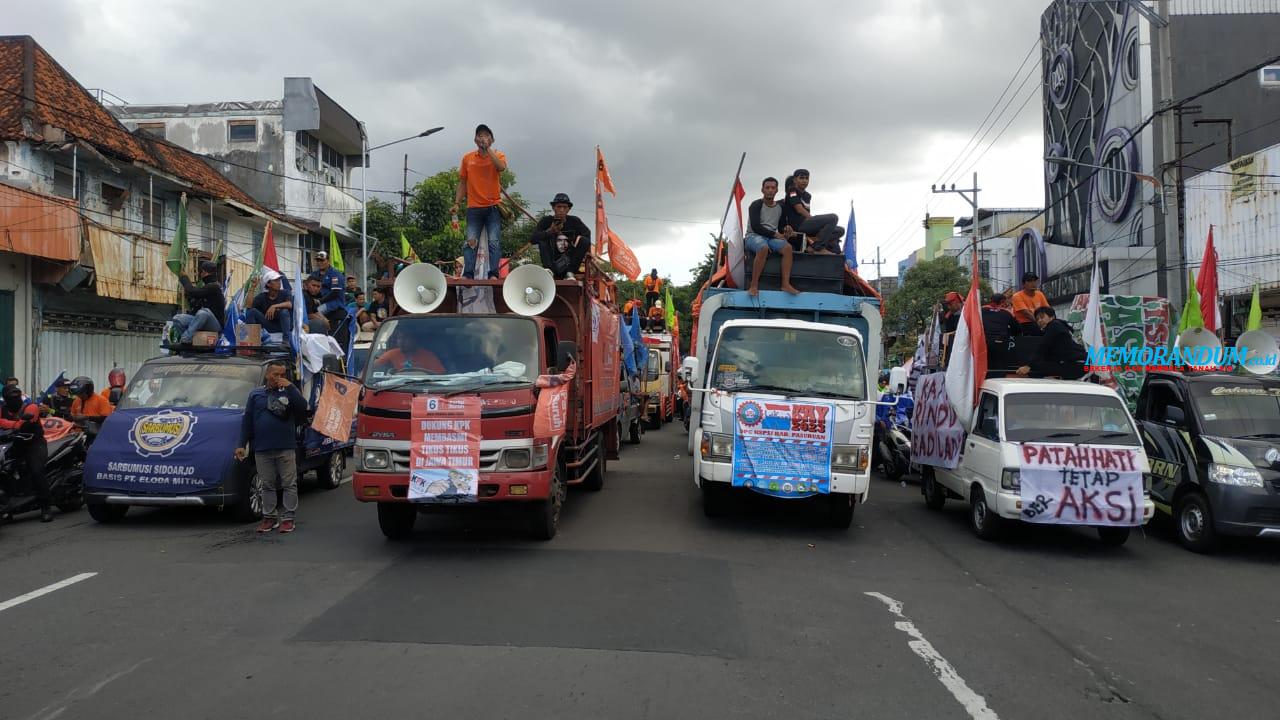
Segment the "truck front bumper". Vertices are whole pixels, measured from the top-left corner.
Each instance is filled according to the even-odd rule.
[[[1001,492],[996,494],[996,500],[994,507],[1001,518],[1012,520],[1021,520],[1022,502],[1020,495],[1012,493]],[[1148,497],[1143,501],[1143,515],[1142,524],[1145,525],[1153,517],[1155,510],[1154,502]]]
[[[1270,484],[1261,488],[1248,488],[1206,483],[1215,528],[1220,534],[1250,537],[1257,536],[1280,537],[1280,490]]]
[[[831,492],[862,496],[861,502],[865,502],[870,482],[870,471],[860,474],[833,472],[831,476]],[[732,484],[732,463],[725,462],[703,461],[695,455],[695,482],[699,487],[705,482]]]
[[[538,471],[481,473],[476,503],[541,501],[550,497],[553,472],[550,468]],[[399,502],[408,503],[409,478],[408,474],[358,471],[353,474],[352,486],[356,499],[362,502]]]

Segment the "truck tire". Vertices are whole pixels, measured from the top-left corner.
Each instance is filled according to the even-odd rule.
[[[1210,552],[1217,548],[1220,539],[1214,527],[1212,512],[1207,498],[1202,492],[1192,490],[1186,493],[1179,498],[1175,506],[1174,523],[1179,542],[1187,549],[1199,553]]]
[[[417,508],[411,504],[403,503],[377,503],[378,522],[381,531],[388,540],[395,541],[405,540],[411,536],[417,517]]]
[[[582,486],[586,491],[597,492],[603,489],[605,482],[605,476],[607,468],[607,461],[606,454],[603,447],[603,437],[598,437],[596,448],[594,452],[596,462],[595,466],[588,474],[582,483]]]
[[[838,493],[832,493],[826,498],[827,506],[827,523],[830,527],[840,529],[848,529],[851,525],[856,505],[854,496],[850,494]]]
[[[922,478],[922,493],[924,497],[927,508],[931,510],[939,510],[943,508],[946,500],[946,491],[937,483],[933,469],[929,467],[925,467],[921,472]]]
[[[345,474],[345,453],[340,450],[330,454],[324,465],[316,469],[317,485],[320,489],[331,490],[339,487]]]
[[[115,505],[103,503],[89,503],[87,506],[88,513],[92,519],[99,523],[106,524],[112,524],[117,523],[123,520],[128,511],[130,506],[126,505]]]
[[[984,490],[979,486],[975,485],[971,492],[970,524],[975,535],[981,539],[991,541],[999,538],[1003,529],[1003,518],[999,517],[988,505]]]
[[[548,541],[556,537],[561,511],[566,495],[566,490],[563,480],[563,470],[558,465],[552,479],[551,494],[548,499],[535,503],[531,506],[530,523],[530,534],[535,540]]]
[[[710,518],[722,517],[727,513],[729,497],[727,489],[719,483],[703,480],[700,483],[704,516]]]
[[[245,481],[245,489],[240,499],[232,509],[234,519],[239,522],[254,522],[262,518],[261,479],[255,469],[250,469]]]
[[[1124,545],[1130,535],[1130,527],[1098,527],[1097,531],[1102,544],[1109,547],[1118,547]]]

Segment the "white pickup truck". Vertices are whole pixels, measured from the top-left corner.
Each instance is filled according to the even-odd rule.
[[[1131,414],[1115,390],[1082,381],[1012,379],[986,379],[970,422],[959,439],[959,461],[950,469],[935,460],[922,466],[922,492],[929,509],[940,510],[949,497],[969,503],[971,529],[982,539],[995,539],[1008,521],[1032,521],[1096,526],[1101,541],[1109,545],[1121,545],[1127,540],[1131,527],[1146,523],[1153,515],[1148,461]],[[1028,502],[1022,486],[1024,468],[1047,448],[1058,456],[1052,471],[1067,478],[1060,484],[1072,492],[1040,494]],[[1141,498],[1131,482],[1117,502],[1129,503],[1123,512],[1106,504],[1111,487],[1121,488],[1116,470],[1127,470],[1124,475],[1134,480],[1141,471]],[[921,419],[931,422],[930,409],[916,405],[916,440],[920,438]],[[1102,472],[1089,463],[1098,457],[1108,463]],[[1088,504],[1080,513],[1074,502],[1083,496]],[[1073,463],[1091,470],[1062,469]],[[1111,465],[1112,457],[1123,458],[1121,464]],[[1088,518],[1103,518],[1103,522],[1091,523]],[[1060,517],[1065,504],[1067,519]]]

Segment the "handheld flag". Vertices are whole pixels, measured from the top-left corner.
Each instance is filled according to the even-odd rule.
[[[856,221],[853,203],[851,200],[850,205],[850,213],[847,226],[844,250],[845,264],[847,269],[855,273],[858,268],[858,263],[856,255]]]
[[[745,284],[744,267],[744,236],[741,203],[746,194],[739,177],[735,177],[732,193],[732,203],[722,225],[721,238],[725,246],[727,273],[725,278],[727,286],[736,288]]]
[[[262,279],[269,276],[268,270],[279,274],[279,264],[274,244],[271,221],[268,221],[263,232],[263,237],[258,249],[254,267],[243,289],[247,297],[252,297],[266,281]]]
[[[1203,258],[1198,278],[1195,285],[1200,298],[1199,305],[1205,328],[1211,332],[1216,332],[1221,325],[1220,305],[1218,301],[1218,288],[1217,255],[1214,245],[1213,234],[1213,225],[1209,229]]]
[[[1086,346],[1100,348],[1105,346],[1105,336],[1101,319],[1100,296],[1100,283],[1099,266],[1095,254],[1090,288],[1082,332],[1082,339]]]
[[[340,248],[337,240],[335,231],[331,227],[330,234],[330,240],[329,255],[331,266],[340,272],[345,273],[345,265]]]
[[[420,262],[415,250],[405,237],[403,232],[400,233],[400,247],[401,259],[407,260],[411,263],[416,263]]]
[[[665,313],[665,321],[667,329],[672,331],[675,327],[676,317],[676,313],[670,290],[670,285],[668,284],[665,289],[664,305]]]
[[[962,310],[959,324],[955,336],[945,378],[945,386],[949,402],[963,423],[968,424],[978,401],[981,387],[987,373],[987,348],[981,315],[979,299],[979,283],[978,252],[972,252],[971,285]]]
[[[187,217],[186,205],[187,201],[187,195],[183,192],[179,200],[177,228],[171,246],[170,252],[166,262],[167,267],[176,275],[181,275],[184,271],[187,261],[188,242]]]
[[[597,157],[597,181],[601,188],[616,197],[616,192],[606,163],[602,151],[598,145],[596,149]]]
[[[1178,330],[1179,335],[1187,329],[1196,328],[1204,328],[1205,324],[1201,309],[1199,294],[1192,273],[1188,270],[1188,295],[1179,321]]]
[[[1255,282],[1253,290],[1251,305],[1245,329],[1246,332],[1261,329],[1261,314],[1259,287]]]
[[[41,404],[47,404],[47,399],[51,397],[55,394],[55,390],[57,386],[65,377],[67,371],[64,368],[55,378],[46,389],[40,399]]]

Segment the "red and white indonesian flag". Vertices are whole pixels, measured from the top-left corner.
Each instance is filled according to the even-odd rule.
[[[735,178],[733,190],[732,203],[723,225],[721,236],[726,243],[727,255],[727,263],[729,270],[728,285],[732,287],[746,287],[744,260],[745,255],[744,244],[744,235],[741,203],[746,194],[739,178]]]
[[[967,426],[971,420],[972,412],[978,401],[980,389],[987,373],[987,349],[981,314],[979,295],[979,276],[976,251],[972,252],[971,287],[965,300],[953,342],[945,379],[948,400],[962,422]]]

